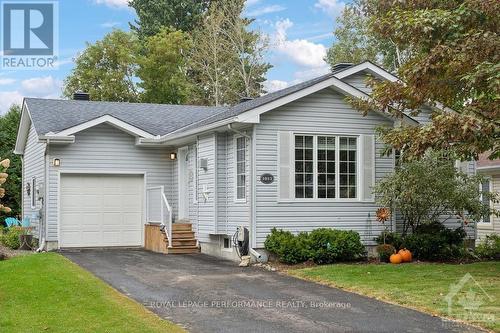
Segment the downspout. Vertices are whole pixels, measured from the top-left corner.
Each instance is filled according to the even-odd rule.
[[[47,212],[48,186],[48,170],[49,166],[48,149],[48,145],[49,139],[45,145],[44,166],[44,179],[43,183],[44,189],[43,187],[44,194],[42,200],[42,207],[39,214],[39,229],[40,227],[39,236],[40,241],[39,246],[36,252],[41,252],[45,250],[46,242],[46,226]]]
[[[228,124],[228,129],[233,132],[242,136],[248,139],[250,143],[251,160],[250,165],[250,179],[251,177],[250,186],[250,202],[249,206],[250,224],[250,240],[249,253],[256,261],[261,262],[267,262],[267,255],[260,253],[254,249],[256,243],[254,227],[255,223],[255,215],[254,211],[255,199],[255,147],[254,141],[255,137],[255,126],[253,126],[253,134],[254,135],[250,136],[243,132],[237,130],[232,127],[231,124]]]

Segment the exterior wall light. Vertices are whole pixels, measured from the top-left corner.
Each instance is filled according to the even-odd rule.
[[[53,160],[53,165],[54,167],[58,167],[62,164],[61,163],[60,159],[57,159],[57,158]]]
[[[177,158],[177,153],[173,152],[171,153],[170,154],[170,159],[172,160],[176,160]]]

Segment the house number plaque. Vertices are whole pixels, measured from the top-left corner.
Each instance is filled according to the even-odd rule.
[[[267,174],[262,174],[260,177],[260,181],[264,184],[272,184],[274,181],[274,176],[272,174],[266,173]]]

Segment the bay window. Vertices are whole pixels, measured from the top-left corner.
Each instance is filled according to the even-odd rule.
[[[346,199],[350,198],[355,199],[358,195],[357,191],[358,185],[357,179],[358,173],[358,161],[357,157],[358,149],[357,137],[322,135],[295,135],[295,198],[314,199],[333,199],[337,198]]]

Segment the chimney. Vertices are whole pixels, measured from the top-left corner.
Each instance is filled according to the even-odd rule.
[[[87,93],[80,91],[78,91],[73,94],[73,100],[85,101],[89,101],[90,99],[90,95]]]
[[[251,97],[243,97],[240,99],[240,103],[242,103],[253,100],[253,98]]]
[[[334,72],[338,71],[343,70],[352,66],[353,66],[353,63],[338,63],[334,65],[333,64],[332,71]]]

